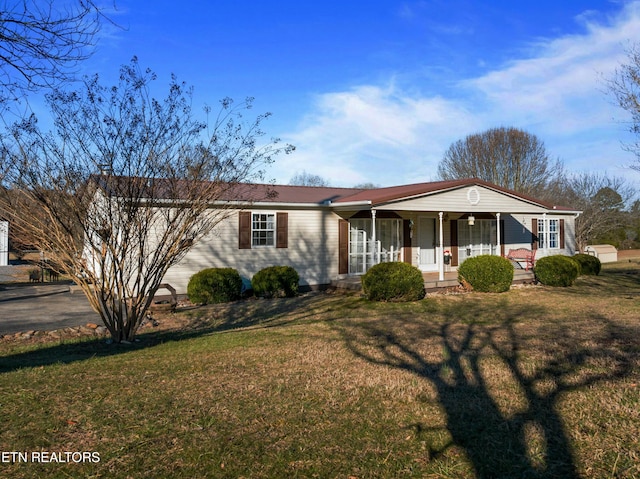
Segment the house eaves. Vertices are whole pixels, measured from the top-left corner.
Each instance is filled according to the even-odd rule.
[[[550,211],[567,214],[579,214],[580,212],[573,209],[550,204],[542,201],[476,178],[452,180],[405,185],[361,191],[349,196],[342,198],[334,203],[335,206],[342,205],[354,205],[368,201],[371,207],[381,207],[404,201],[440,194],[466,187],[477,186],[483,187],[510,197]]]

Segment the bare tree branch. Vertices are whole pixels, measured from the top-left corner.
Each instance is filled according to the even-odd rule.
[[[640,44],[635,44],[628,51],[628,63],[621,65],[615,72],[614,76],[606,82],[609,90],[620,107],[628,112],[631,116],[628,130],[635,135],[635,141],[625,145],[625,148],[636,155],[637,159],[637,163],[631,166],[633,169],[640,170]]]
[[[14,98],[30,91],[58,86],[75,78],[79,62],[87,59],[93,52],[94,43],[102,22],[106,19],[102,9],[92,0],[77,0],[63,8],[53,0],[3,0],[0,12],[0,99]]]
[[[2,150],[8,166],[4,180],[5,194],[0,194],[0,209],[8,212],[13,228],[47,254],[59,271],[74,276],[116,341],[132,339],[168,269],[229,214],[229,206],[250,191],[258,201],[270,193],[267,189],[245,185],[263,178],[265,166],[272,162],[274,155],[291,150],[276,139],[261,144],[261,124],[269,115],[260,115],[252,121],[244,120],[243,113],[252,105],[252,98],[238,104],[227,98],[222,101],[219,114],[211,125],[196,119],[191,110],[191,89],[172,77],[166,98],[160,100],[150,97],[149,89],[156,76],[150,71],[140,69],[136,59],[122,67],[119,85],[112,87],[101,86],[98,76],[86,78],[82,90],[69,92],[57,90],[46,96],[54,119],[55,131],[41,132],[34,117],[14,125],[5,138]]]
[[[443,179],[478,178],[524,194],[534,194],[539,192],[563,170],[559,160],[552,164],[543,142],[533,135],[519,129],[502,127],[488,130],[482,133],[469,135],[463,140],[459,140],[450,146],[438,166],[438,174]]]
[[[304,169],[301,173],[299,172],[292,176],[289,182],[289,185],[304,186],[329,186],[329,181],[321,176],[306,172]]]
[[[581,251],[595,239],[613,230],[623,227],[627,224],[628,218],[624,211],[626,206],[635,196],[635,189],[627,183],[624,178],[612,177],[596,173],[585,173],[569,177],[564,177],[555,184],[553,200],[556,204],[568,205],[583,212],[576,218],[575,233],[577,247]]]

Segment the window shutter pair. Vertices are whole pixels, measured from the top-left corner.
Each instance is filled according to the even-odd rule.
[[[251,249],[252,245],[252,213],[250,212],[243,211],[239,213],[239,249]],[[288,213],[284,212],[278,212],[276,215],[276,248],[288,248]]]
[[[538,249],[538,240],[539,242],[538,233],[538,218],[533,218],[531,223],[532,241],[531,246],[534,251]],[[559,243],[560,249],[565,249],[565,228],[564,219],[559,219]]]

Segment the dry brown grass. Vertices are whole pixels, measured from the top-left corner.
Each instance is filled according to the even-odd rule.
[[[635,263],[606,266],[601,277],[581,277],[573,288],[525,287],[502,294],[474,293],[436,296],[411,304],[372,304],[352,295],[312,294],[292,299],[248,301],[193,309],[177,314],[181,330],[144,336],[139,346],[117,347],[91,343],[67,344],[24,350],[13,344],[1,345],[0,401],[6,418],[0,429],[1,450],[63,449],[100,451],[102,462],[92,465],[0,464],[0,474],[15,477],[240,477],[251,478],[296,477],[376,478],[398,477],[457,478],[495,477],[640,478],[640,379],[639,268]]]

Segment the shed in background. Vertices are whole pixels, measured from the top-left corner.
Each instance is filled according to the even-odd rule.
[[[617,250],[614,246],[610,245],[590,245],[585,248],[586,254],[592,255],[598,258],[602,263],[606,263],[615,262],[618,260],[617,255]]]

